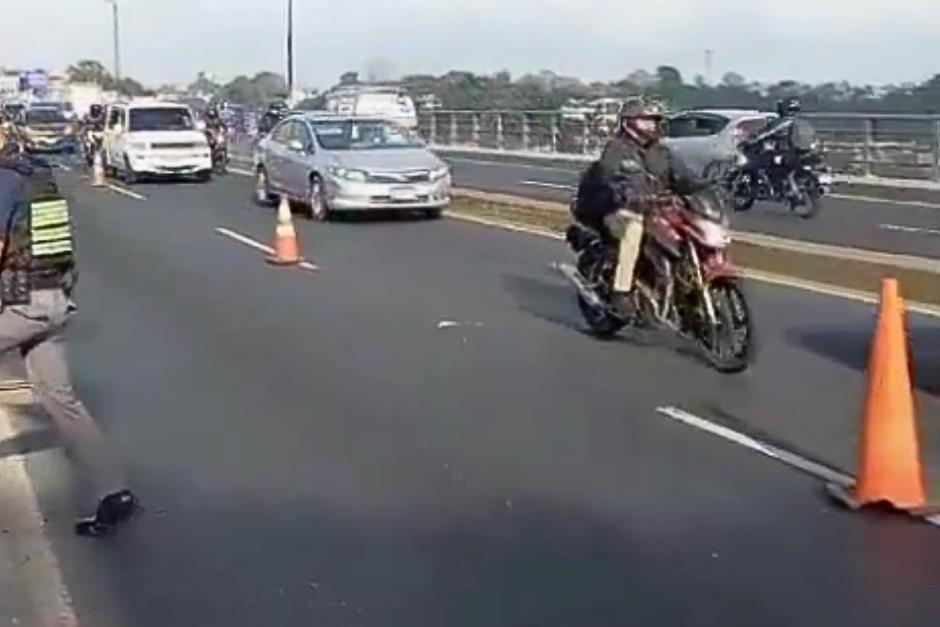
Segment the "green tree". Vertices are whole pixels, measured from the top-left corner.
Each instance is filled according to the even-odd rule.
[[[93,60],[81,60],[67,69],[66,74],[69,81],[79,83],[94,83],[106,88],[110,88],[114,82],[113,77],[99,61]]]

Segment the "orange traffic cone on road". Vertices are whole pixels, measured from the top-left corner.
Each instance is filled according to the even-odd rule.
[[[277,214],[277,221],[274,246],[275,251],[274,256],[268,257],[267,262],[277,265],[295,265],[301,262],[297,238],[292,219],[292,213],[288,199],[282,195],[279,204]]]
[[[925,506],[925,492],[910,376],[904,318],[904,308],[896,279],[884,279],[882,283],[881,302],[876,331],[869,358],[867,388],[860,446],[859,467],[856,484],[849,488],[829,486],[830,492],[841,501],[854,509],[871,504],[886,503],[900,510],[915,511]]]
[[[97,187],[103,187],[107,185],[105,175],[102,156],[99,150],[95,155],[93,160],[92,175],[92,186]]]

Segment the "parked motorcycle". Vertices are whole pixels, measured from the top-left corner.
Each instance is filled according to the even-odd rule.
[[[833,180],[831,168],[826,165],[821,154],[817,150],[799,152],[794,174],[796,189],[792,191],[789,179],[789,169],[784,166],[784,156],[774,154],[772,167],[749,167],[756,156],[743,153],[738,166],[732,170],[726,182],[727,190],[733,198],[735,211],[746,211],[751,209],[756,201],[774,201],[788,204],[792,212],[805,219],[815,217],[821,209],[822,198],[830,193]]]
[[[748,368],[755,356],[755,333],[750,310],[737,273],[728,261],[727,252],[730,241],[728,220],[720,196],[712,189],[687,196],[670,196],[662,199],[647,218],[641,254],[636,267],[631,315],[625,316],[614,301],[613,287],[618,255],[618,242],[595,230],[576,222],[569,227],[565,238],[577,257],[577,265],[562,264],[559,269],[576,287],[579,308],[591,332],[597,337],[611,337],[627,326],[664,328],[675,332],[699,347],[714,369],[724,373],[738,373]]]

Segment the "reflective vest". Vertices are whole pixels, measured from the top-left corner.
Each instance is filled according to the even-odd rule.
[[[28,304],[31,300],[31,292],[38,289],[68,288],[72,280],[72,271],[75,265],[73,236],[68,202],[57,194],[53,196],[45,195],[20,203],[10,214],[6,224],[4,245],[0,259],[0,306]]]

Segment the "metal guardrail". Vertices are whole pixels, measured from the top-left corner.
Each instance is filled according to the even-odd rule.
[[[806,114],[814,125],[828,160],[835,170],[841,174],[940,181],[940,116],[935,115],[847,114]],[[598,152],[610,136],[610,121],[602,117],[591,119],[568,117],[554,111],[450,111],[419,111],[419,130],[427,142],[435,145],[539,154],[578,155],[592,155]]]

